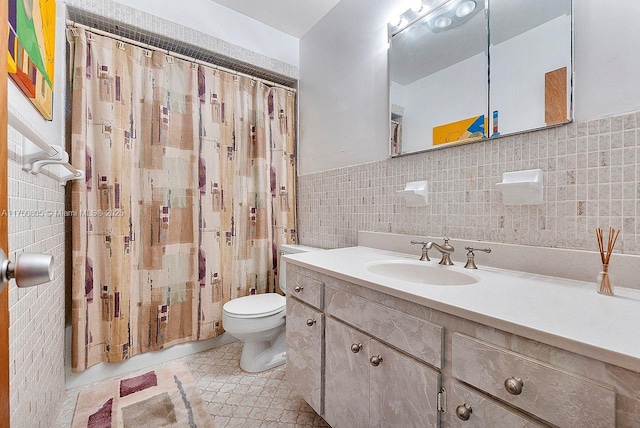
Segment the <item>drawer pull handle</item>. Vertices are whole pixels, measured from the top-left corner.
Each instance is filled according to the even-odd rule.
[[[312,319],[307,319],[306,324],[308,325],[306,326],[312,327],[315,323],[316,325],[316,320]]]
[[[464,421],[465,421],[469,420],[472,412],[472,407],[465,403],[456,407],[456,414],[458,418]]]
[[[517,377],[511,377],[507,379],[506,379],[504,383],[505,388],[507,392],[513,395],[518,395],[522,392],[524,384],[522,380],[523,379],[521,379]]]
[[[299,286],[295,286],[294,289],[295,291],[299,293],[300,292],[303,290],[303,287],[302,287],[298,285]]]
[[[383,359],[380,355],[376,356],[372,356],[370,359],[370,362],[372,366],[376,367],[379,366]]]
[[[351,345],[351,351],[354,353],[358,353],[362,348],[362,344],[360,343],[355,343]]]

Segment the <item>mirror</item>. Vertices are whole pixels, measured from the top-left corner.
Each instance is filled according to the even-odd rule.
[[[571,115],[571,0],[526,0],[522,1],[504,0],[490,0],[490,107],[491,117],[498,116],[498,125],[492,124],[491,135],[496,133],[507,134],[569,122]]]
[[[391,156],[535,129],[571,121],[572,43],[571,0],[448,0],[418,14],[409,10],[402,15],[407,25],[390,26],[389,75],[389,93],[391,122],[390,137]]]

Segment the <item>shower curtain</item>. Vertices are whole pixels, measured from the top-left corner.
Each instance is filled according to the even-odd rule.
[[[221,321],[222,305],[228,300],[249,294],[276,291],[279,243],[295,243],[295,152],[294,93],[285,89],[271,88],[256,80],[234,75],[77,29],[72,39],[71,156],[75,166],[86,171],[86,179],[72,184],[72,370],[78,372],[100,362],[119,362],[139,353],[165,348],[181,342],[211,338],[223,332]]]

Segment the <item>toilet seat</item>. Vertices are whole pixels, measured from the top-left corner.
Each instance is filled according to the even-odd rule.
[[[251,295],[231,300],[223,305],[223,311],[228,316],[234,318],[247,319],[267,317],[286,310],[286,298],[276,293],[266,293],[264,294]]]
[[[223,328],[233,335],[241,339],[246,335],[251,335],[266,336],[273,333],[276,329],[284,327],[286,312],[286,298],[276,293],[265,293],[267,294],[253,295],[238,298],[224,304],[222,312],[222,320]]]

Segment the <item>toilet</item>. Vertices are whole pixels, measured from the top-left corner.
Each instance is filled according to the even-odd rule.
[[[231,300],[223,305],[222,317],[224,329],[233,336],[244,342],[240,363],[240,367],[247,372],[260,372],[285,363],[286,359],[285,315],[286,311],[286,298],[278,293],[265,293],[263,294],[251,295]],[[290,244],[281,244],[280,249],[280,255],[294,254],[320,250],[316,248]],[[279,285],[282,292],[286,294],[286,262],[281,258],[279,270]]]

